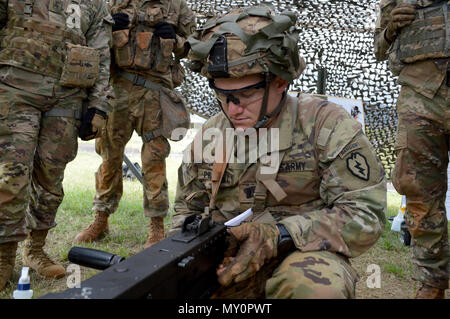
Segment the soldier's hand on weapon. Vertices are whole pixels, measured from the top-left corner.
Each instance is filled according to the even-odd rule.
[[[155,29],[154,35],[164,39],[175,39],[176,41],[176,34],[174,26],[169,23],[162,21],[158,22],[155,26],[156,31]]]
[[[79,135],[82,140],[89,140],[95,138],[100,137],[103,129],[106,125],[107,115],[106,113],[100,110],[93,108],[89,108],[86,113],[82,121],[80,129]]]
[[[391,18],[387,26],[387,29],[385,35],[387,41],[391,43],[394,41],[400,29],[412,23],[415,18],[415,12],[416,10],[414,5],[410,4],[399,4],[392,10],[391,14]]]
[[[114,19],[114,23],[112,27],[112,31],[114,32],[115,31],[126,29],[128,28],[130,22],[129,17],[126,13],[115,13],[117,14],[113,14],[112,17]]]
[[[262,266],[271,259],[277,256],[277,252],[279,233],[278,227],[274,224],[251,223],[248,223],[229,229],[229,247],[225,254],[224,262],[217,269],[218,280],[221,285],[226,286],[234,282],[238,283],[252,276],[261,269]],[[239,247],[236,254],[237,247]]]

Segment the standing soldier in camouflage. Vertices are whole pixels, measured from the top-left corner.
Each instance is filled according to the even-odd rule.
[[[165,161],[170,152],[170,146],[166,138],[160,131],[162,124],[162,108],[169,107],[166,103],[176,103],[180,101],[180,96],[173,89],[181,84],[184,77],[184,72],[180,60],[188,54],[187,38],[195,29],[195,17],[184,0],[161,1],[123,0],[110,2],[112,16],[115,21],[113,28],[113,43],[114,59],[112,75],[112,82],[115,92],[115,108],[108,121],[105,135],[96,140],[96,151],[102,158],[102,163],[96,174],[96,192],[93,209],[96,215],[94,222],[76,236],[75,243],[88,242],[98,239],[108,232],[108,216],[116,211],[123,192],[122,165],[125,147],[135,130],[143,139],[141,154],[143,172],[144,204],[145,215],[150,218],[149,237],[145,244],[146,248],[164,238],[164,218],[168,212],[168,197]]]
[[[449,93],[450,79],[449,75],[450,63],[450,20],[449,1],[436,0],[408,1],[380,0],[380,10],[375,33],[375,55],[379,61],[388,59],[390,68],[394,75],[398,75],[398,82],[402,87],[397,103],[398,125],[396,144],[397,159],[392,177],[393,185],[399,193],[406,196],[406,223],[412,236],[412,248],[413,262],[417,267],[415,277],[421,284],[414,298],[444,298],[444,290],[449,287],[449,257],[448,230],[445,203],[450,137],[450,103]]]
[[[46,278],[59,278],[65,275],[64,268],[50,259],[43,250],[48,231],[55,226],[55,216],[64,195],[62,184],[65,166],[76,157],[78,135],[83,138],[100,134],[106,123],[107,113],[111,110],[108,99],[112,92],[109,88],[109,74],[112,19],[102,0],[38,0],[0,0],[0,216],[0,291],[13,273],[18,242],[25,240],[22,257],[23,265],[30,267]],[[87,108],[84,130],[79,127],[83,100],[87,101]]]
[[[295,30],[296,16],[288,11],[274,16],[266,7],[243,8],[211,20],[190,39],[192,69],[206,76],[222,108],[222,112],[208,120],[187,153],[192,160],[184,160],[179,170],[179,180],[175,203],[174,230],[188,215],[207,213],[217,222],[225,222],[252,207],[253,215],[249,222],[231,229],[231,245],[223,264],[218,269],[219,282],[226,288],[218,297],[241,297],[294,298],[353,298],[358,277],[349,260],[367,251],[377,240],[384,230],[386,202],[386,188],[385,173],[359,123],[341,107],[306,94],[295,97],[288,94],[288,87],[305,69],[304,61],[298,54],[298,34]],[[202,146],[203,154],[196,153],[195,141],[212,133],[226,135],[224,146],[219,142],[213,150],[207,151],[210,141],[204,138]],[[250,161],[254,144],[240,144],[229,138],[229,130],[239,136],[243,132],[248,140],[258,138],[257,159]],[[264,265],[277,259],[276,270],[264,279]],[[242,286],[249,277],[255,278],[250,284]],[[239,161],[239,154],[245,154],[246,162]],[[237,241],[240,248],[237,253],[232,251]],[[271,148],[262,146],[265,139]],[[244,288],[248,295],[241,295]]]

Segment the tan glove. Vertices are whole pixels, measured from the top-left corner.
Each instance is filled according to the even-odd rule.
[[[400,29],[406,26],[411,24],[415,18],[415,13],[416,9],[414,5],[410,4],[399,4],[392,10],[391,14],[391,18],[386,28],[385,37],[388,42],[391,43],[394,41]]]
[[[106,125],[106,119],[102,116],[98,114],[95,114],[92,120],[92,129],[95,134],[95,136],[96,138],[101,136],[102,132]]]
[[[279,231],[275,224],[247,223],[229,230],[230,238],[229,237],[230,247],[225,253],[224,261],[217,269],[218,280],[221,285],[228,286],[233,282],[238,283],[254,275],[267,262],[271,259],[277,256],[277,250]],[[237,246],[240,246],[237,254],[233,256]]]
[[[79,137],[83,140],[87,141],[101,136],[102,132],[106,125],[107,118],[107,114],[100,110],[93,108],[89,108],[83,117],[79,131]]]

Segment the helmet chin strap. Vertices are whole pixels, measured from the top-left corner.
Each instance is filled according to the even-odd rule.
[[[266,115],[269,95],[270,83],[270,75],[267,71],[267,73],[265,73],[265,78],[266,84],[264,93],[263,100],[259,115],[258,120],[254,127],[256,129],[258,129],[265,126],[269,120],[269,116]]]
[[[279,104],[270,114],[266,114],[267,110],[268,99],[269,93],[269,82],[265,88],[265,92],[262,106],[260,112],[259,117],[257,122],[254,126],[255,130],[260,128],[265,127],[265,126],[271,118],[279,114],[286,101],[288,88],[283,92],[283,95],[281,100]]]

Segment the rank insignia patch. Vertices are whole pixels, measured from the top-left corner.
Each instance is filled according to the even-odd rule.
[[[363,180],[368,181],[370,176],[370,168],[367,161],[366,157],[358,152],[353,152],[348,156],[346,161],[348,170],[355,176]]]

